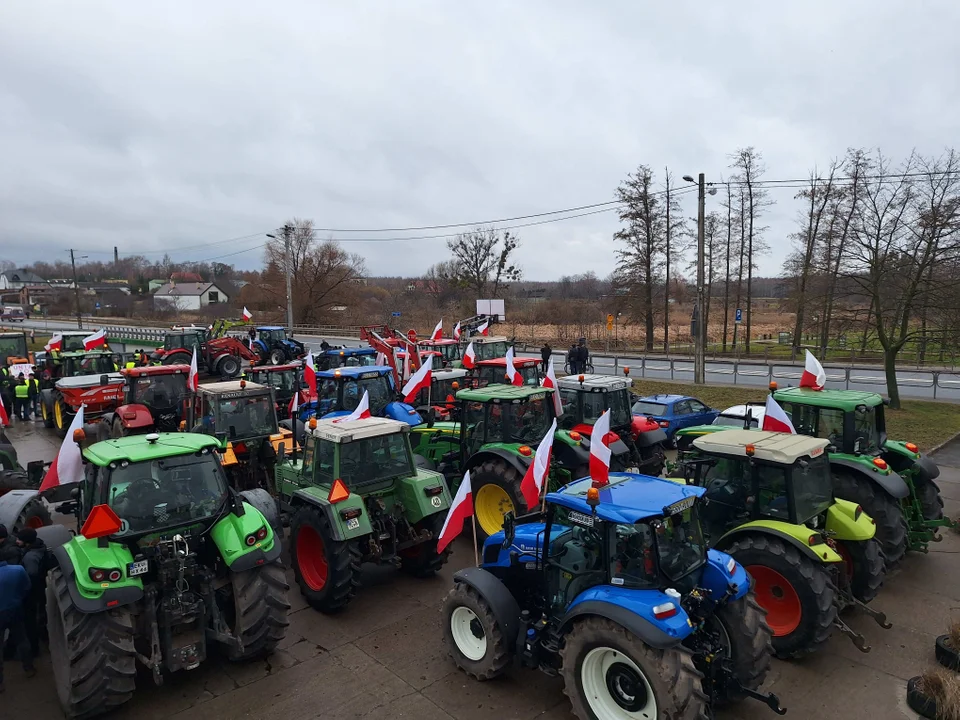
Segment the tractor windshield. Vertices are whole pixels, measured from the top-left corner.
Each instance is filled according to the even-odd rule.
[[[183,400],[188,394],[186,379],[186,375],[182,373],[175,374],[144,376],[136,378],[132,383],[131,402],[160,410],[167,410],[180,407]]]
[[[696,505],[688,509],[660,520],[656,520],[651,523],[656,539],[658,557],[661,570],[670,580],[676,581],[684,577],[705,562],[707,547],[703,539]]]
[[[828,458],[825,453],[818,457],[807,460],[800,460],[792,467],[792,484],[797,520],[801,524],[826,511],[833,502],[833,491],[830,467]]]
[[[349,488],[376,484],[412,475],[414,470],[410,453],[403,433],[395,433],[340,444],[340,477]]]
[[[455,399],[457,392],[468,385],[464,377],[444,378],[438,380],[435,376],[430,387],[429,403],[434,404],[441,404],[449,402],[451,398]],[[425,389],[420,391],[417,397],[417,405],[428,405],[428,391]]]
[[[377,416],[383,415],[386,406],[393,398],[394,394],[391,390],[387,376],[375,373],[364,373],[358,378],[345,378],[343,385],[343,410],[352,411],[356,409],[362,398],[365,389],[368,394],[369,407],[372,415]]]
[[[285,396],[289,396],[294,392],[294,388],[296,381],[296,371],[292,369],[289,370],[255,373],[255,382],[275,388],[278,395]]]
[[[539,393],[522,401],[513,403],[500,405],[502,424],[502,437],[504,442],[531,444],[537,443],[544,437],[552,421],[545,398],[545,394]],[[491,412],[491,429],[496,435],[496,428],[493,423],[495,415],[492,407]]]
[[[15,358],[27,358],[27,347],[24,335],[16,334],[18,335],[0,337],[0,362],[5,362],[8,357]]]
[[[217,416],[216,429],[227,433],[228,440],[234,441],[264,437],[277,433],[278,429],[274,404],[269,394],[260,394],[235,397],[222,397],[217,400]]]
[[[625,388],[621,391],[607,392],[583,392],[583,422],[592,426],[606,410],[610,409],[610,427],[621,427],[630,425],[632,417],[630,412],[629,397]]]
[[[284,342],[286,340],[285,329],[279,328],[281,329],[269,329],[271,330],[261,329],[259,332],[259,338],[269,345],[271,342],[280,343]]]
[[[873,454],[878,453],[881,445],[881,422],[878,422],[878,407],[868,407],[864,405],[858,405],[854,411],[854,433],[853,440],[855,444],[859,440],[859,452],[866,454]]]
[[[617,524],[614,529],[614,540],[611,556],[612,563],[611,574],[615,584],[627,587],[640,588],[654,587],[658,585],[658,576],[656,568],[656,552],[653,530],[649,524],[641,522],[636,524]]]
[[[448,363],[461,359],[459,344],[454,343],[436,344],[428,343],[424,343],[421,348],[426,351],[433,351],[438,352],[445,362]]]
[[[217,513],[225,500],[227,488],[222,469],[214,454],[206,448],[197,453],[142,462],[124,462],[110,464],[107,502],[121,520],[121,531],[116,535],[137,534],[156,531],[211,517]]]
[[[345,355],[342,357],[343,361],[343,366],[348,367],[368,367],[376,365],[376,355],[372,354],[356,354],[352,355]]]
[[[84,336],[75,334],[73,335],[63,335],[61,341],[61,352],[84,351]]]
[[[64,358],[65,372],[65,376],[85,376],[106,374],[118,371],[111,356],[107,355],[85,355],[74,357]]]
[[[191,350],[196,347],[199,354],[202,340],[199,334],[194,332],[179,334],[166,334],[164,340],[164,350],[171,350],[184,349]]]
[[[485,360],[505,357],[508,348],[508,344],[505,340],[485,343],[476,343],[474,346],[475,353],[478,360]]]

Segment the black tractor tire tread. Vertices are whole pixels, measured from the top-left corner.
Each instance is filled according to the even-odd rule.
[[[666,466],[666,456],[662,445],[658,444],[650,449],[649,457],[642,459],[643,465],[641,465],[640,470],[643,474],[659,477],[663,472]]]
[[[446,513],[436,513],[425,518],[414,526],[417,530],[427,529],[433,537],[417,546],[417,555],[401,556],[401,568],[415,577],[426,578],[434,576],[443,566],[448,561],[451,551],[448,547],[442,552],[437,553],[437,541],[444,522],[446,518]]]
[[[861,542],[844,542],[843,546],[851,558],[854,568],[850,591],[856,599],[864,603],[869,603],[876,597],[884,582],[885,576],[885,566],[880,544],[875,538]]]
[[[795,639],[789,643],[772,636],[771,643],[776,655],[781,658],[800,657],[813,653],[822,647],[831,636],[837,614],[836,589],[830,579],[826,569],[803,555],[793,546],[774,538],[758,534],[739,538],[723,549],[744,566],[758,564],[741,559],[745,553],[769,555],[779,564],[785,564],[804,580],[793,589],[799,593],[808,594],[816,604],[813,622],[809,622],[809,616],[804,607],[804,615],[808,615],[807,630],[803,631],[804,619],[792,635]]]
[[[303,595],[311,606],[324,613],[337,612],[346,606],[355,595],[360,585],[360,579],[362,555],[355,541],[335,541],[331,539],[331,533],[328,519],[322,511],[306,505],[297,510],[290,523],[290,551],[295,579]],[[297,559],[297,537],[300,527],[305,524],[309,524],[321,535],[327,555],[328,577],[324,590],[314,591],[308,586],[301,573]]]
[[[478,591],[465,583],[457,582],[444,598],[441,609],[444,637],[451,656],[458,667],[470,676],[479,681],[491,680],[503,674],[511,664],[513,655],[507,647],[507,641],[488,602]],[[481,621],[488,644],[488,651],[480,661],[474,661],[461,655],[457,650],[450,629],[450,619],[454,610],[461,605],[470,608]]]
[[[711,716],[708,712],[708,699],[702,689],[703,675],[695,668],[691,652],[682,646],[665,649],[657,649],[647,645],[622,626],[606,618],[594,616],[577,622],[567,634],[560,652],[562,663],[561,674],[564,680],[564,693],[568,696],[574,714],[583,720],[595,717],[581,694],[578,660],[590,647],[601,645],[619,649],[643,670],[658,700],[658,720],[706,720]]]
[[[30,488],[28,477],[26,473],[18,470],[2,470],[0,473],[0,491],[18,490]]]
[[[57,689],[65,716],[77,720],[82,720],[111,710],[129,701],[135,689],[136,665],[134,645],[135,629],[133,613],[126,606],[95,613],[80,613],[70,598],[66,580],[59,569],[53,569],[48,577],[47,592],[47,614],[50,625],[52,661]],[[58,665],[67,669],[67,677],[56,677]],[[54,638],[54,633],[61,633],[62,637]],[[62,651],[65,657],[57,656]]]
[[[517,469],[500,458],[487,460],[470,471],[472,495],[476,504],[480,488],[491,483],[497,484],[505,490],[510,496],[516,510],[516,517],[528,513],[521,487],[523,476]],[[489,535],[478,521],[477,524],[478,542],[482,544]]]
[[[60,437],[65,437],[72,421],[72,414],[69,410],[69,405],[63,400],[62,396],[58,395],[54,398],[53,404],[55,408],[58,403],[61,407],[61,411],[60,415],[63,422],[63,427],[56,426],[56,415],[54,411],[54,426],[57,433]]]
[[[165,355],[161,360],[161,364],[166,366],[180,364],[190,365],[192,360],[192,354],[184,352],[173,352]],[[202,362],[202,357],[198,358],[199,362]],[[202,355],[199,352],[198,355]]]
[[[47,405],[42,398],[40,399],[41,415],[44,427],[49,429],[54,427],[54,421],[52,411],[52,407]]]
[[[876,539],[880,542],[887,571],[896,567],[907,551],[908,525],[901,506],[898,501],[870,482],[857,480],[852,474],[845,472],[833,470],[833,486],[835,496],[858,504],[876,523]]]
[[[239,358],[231,355],[222,355],[216,362],[216,374],[226,378],[234,378],[240,375],[242,368],[242,363]],[[225,363],[236,362],[236,371],[232,373],[228,373],[225,368]]]
[[[13,530],[18,530],[27,527],[27,521],[34,516],[40,519],[44,527],[49,526],[53,524],[52,517],[50,512],[41,498],[38,496],[30,500],[24,507],[19,515],[15,524]]]
[[[766,679],[773,655],[772,632],[766,621],[766,612],[756,601],[754,594],[751,590],[747,595],[736,601],[725,604],[717,613],[719,620],[724,626],[732,644],[732,668],[737,678],[744,687],[750,690],[758,690]],[[731,696],[729,700],[739,700],[746,696]]]
[[[278,560],[249,570],[231,574],[236,612],[235,634],[242,638],[242,651],[232,646],[228,652],[229,660],[244,660],[270,654],[284,637],[289,624],[288,615],[291,606],[288,597],[289,587],[282,562]]]
[[[918,481],[915,486],[917,497],[922,507],[923,516],[925,520],[939,520],[943,518],[944,503],[940,493],[940,487],[932,480]]]

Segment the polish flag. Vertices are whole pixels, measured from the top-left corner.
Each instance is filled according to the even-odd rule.
[[[443,323],[442,318],[437,324],[434,329],[430,340],[438,340],[442,339],[442,327]]]
[[[409,379],[411,374],[411,353],[409,350],[405,350],[403,356],[402,379],[405,381]]]
[[[610,413],[609,408],[599,417],[594,426],[591,435],[589,466],[590,475],[594,482],[601,486],[606,485],[609,481],[609,471],[611,455],[611,451],[604,441],[610,432]]]
[[[242,317],[244,322],[249,322],[252,318],[252,313],[244,306],[242,313]]]
[[[300,390],[297,390],[294,394],[289,403],[288,408],[289,414],[291,418],[296,418],[297,413],[299,408],[300,396]]]
[[[430,387],[432,378],[432,369],[433,357],[431,354],[426,360],[417,372],[407,381],[402,390],[405,402],[411,403],[420,391]]]
[[[790,419],[780,405],[777,403],[772,394],[769,394],[766,401],[765,412],[761,430],[793,434],[797,433]]]
[[[450,542],[462,532],[464,523],[467,518],[472,518],[474,512],[470,474],[467,470],[460,485],[438,537],[437,548],[438,553],[443,552]]]
[[[507,350],[505,358],[506,362],[506,375],[512,385],[519,387],[523,385],[523,379],[520,373],[516,369],[514,363],[514,350],[512,346]]]
[[[40,492],[62,485],[82,482],[84,478],[81,451],[80,446],[73,440],[74,432],[83,428],[84,422],[84,411],[85,405],[81,405],[69,428],[56,457],[46,473],[39,489]]]
[[[197,350],[195,345],[194,347],[187,382],[187,387],[195,392],[198,392],[199,382],[197,356]]]
[[[539,503],[542,491],[549,471],[554,434],[557,428],[557,420],[554,418],[551,428],[538,445],[533,461],[527,469],[521,483],[521,488],[527,507],[527,511],[533,511]]]
[[[106,345],[106,334],[104,329],[101,329],[96,332],[84,338],[83,341],[85,351],[90,351]]]
[[[44,350],[48,352],[55,351],[60,351],[62,347],[62,337],[61,333],[54,333],[48,343],[44,346]]]
[[[541,382],[541,386],[547,388],[551,388],[555,391],[552,394],[555,416],[559,418],[563,413],[562,399],[559,390],[555,373],[553,355],[549,359],[547,371]]]
[[[459,321],[458,321],[455,326],[453,330],[453,340],[460,341],[461,330],[460,332],[461,325]]]
[[[369,408],[369,404],[368,391],[364,389],[364,393],[356,409],[349,415],[334,419],[333,422],[352,421],[371,418],[371,414]]]
[[[375,361],[375,365],[380,366],[384,366],[388,365],[386,355],[382,351],[378,351],[376,355]]]
[[[818,391],[824,388],[826,381],[826,374],[821,364],[809,350],[806,350],[805,366],[799,384],[800,387],[808,387]]]
[[[0,427],[8,426],[10,425],[9,416],[7,412],[3,402],[2,397],[0,397]]]
[[[487,336],[488,332],[489,320],[485,320],[479,327],[478,325],[477,331],[480,335]]]
[[[310,399],[315,399],[318,397],[317,390],[317,382],[315,366],[312,351],[310,351],[307,356],[304,362],[304,380],[308,387],[310,392]]]
[[[476,367],[476,354],[473,346],[473,342],[470,342],[466,348],[462,360],[462,364],[464,368],[471,369]]]

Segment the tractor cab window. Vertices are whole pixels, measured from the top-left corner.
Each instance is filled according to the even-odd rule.
[[[286,371],[268,372],[259,373],[256,382],[275,388],[280,395],[289,395],[293,393],[296,380],[296,372],[293,370],[284,370]]]
[[[61,352],[84,351],[84,335],[63,335],[61,343]]]
[[[711,535],[721,531],[745,518],[748,514],[748,501],[752,494],[752,472],[749,464],[744,458],[720,457],[698,465],[699,483],[706,491],[705,496],[707,501],[701,509],[702,519],[709,529]]]
[[[460,348],[459,344],[453,343],[449,343],[430,348],[439,351],[445,361],[450,362],[461,360]]]
[[[652,521],[651,526],[655,535],[660,569],[666,577],[673,581],[677,581],[686,576],[705,562],[707,547],[702,534],[696,505],[690,508],[664,518]]]
[[[611,427],[621,427],[630,425],[632,418],[628,392],[625,387],[624,389],[604,393],[606,404],[610,411],[610,421]]]
[[[860,405],[855,408],[853,415],[854,419],[854,442],[859,441],[859,452],[867,454],[873,454],[879,450],[881,445],[880,430],[880,424],[877,420],[877,408]]]
[[[579,422],[578,417],[579,411],[578,407],[579,401],[579,394],[577,390],[566,388],[559,388],[563,409],[563,414],[559,420],[559,429],[572,430]]]
[[[412,463],[403,432],[363,439],[340,444],[340,477],[349,488],[377,484],[413,474]]]
[[[259,332],[259,339],[269,345],[272,342],[280,343],[286,340],[285,329],[270,329],[272,330],[261,329]]]
[[[198,355],[201,350],[200,345],[202,341],[198,333],[184,333],[182,334],[167,334],[164,339],[164,350],[170,350],[183,349],[190,350],[197,349]]]
[[[5,362],[8,357],[15,358],[28,358],[27,349],[25,337],[21,335],[13,336],[0,337],[0,363]]]
[[[789,520],[790,516],[787,492],[787,476],[788,468],[781,465],[772,465],[760,464],[756,466],[757,484],[757,511],[762,515],[785,520]]]
[[[485,360],[505,357],[508,348],[508,344],[505,340],[486,343],[475,343],[474,348],[478,360]]]
[[[595,423],[607,408],[606,405],[606,394],[602,392],[582,392],[583,422],[591,425]]]
[[[393,394],[390,388],[387,376],[374,373],[363,373],[359,379],[349,378],[344,379],[343,398],[343,409],[349,411],[356,409],[362,398],[364,391],[368,393],[369,406],[371,414],[377,416],[382,415],[387,405],[392,399]]]
[[[335,479],[334,474],[335,470],[334,465],[336,450],[336,444],[328,440],[317,440],[315,446],[316,463],[315,468],[315,476],[317,484],[331,484]],[[304,457],[306,463],[306,453]]]
[[[604,562],[606,524],[584,513],[580,513],[560,506],[554,506],[551,524],[548,563],[550,569],[548,574],[551,605],[557,608],[565,607],[587,588],[606,583],[608,574]]]
[[[131,402],[158,409],[168,409],[180,406],[181,401],[188,395],[186,380],[186,375],[179,373],[178,374],[145,376],[136,378],[133,382],[131,390]]]
[[[540,383],[540,377],[537,364],[531,365],[519,368],[518,370],[523,380],[523,384],[526,386],[539,387]]]
[[[463,411],[464,415],[462,420],[469,452],[471,453],[478,449],[485,442],[486,432],[486,420],[485,415],[487,407],[484,403],[472,401],[468,401],[464,405]],[[492,404],[490,409],[493,410]]]
[[[69,359],[71,367],[69,373],[75,376],[86,376],[106,374],[114,372],[116,369],[113,361],[111,357],[107,355],[88,355]]]
[[[652,528],[649,524],[641,522],[634,524],[616,524],[611,540],[611,570],[612,584],[635,588],[657,587],[658,583],[656,560],[657,551]]]
[[[226,496],[227,486],[222,469],[211,451],[206,449],[195,454],[171,457],[136,463],[124,462],[110,464],[106,501],[122,520],[120,535],[157,531],[214,515],[222,505]]]
[[[841,409],[825,408],[819,408],[816,437],[828,439],[832,445],[843,448],[844,424],[844,413]]]
[[[506,420],[501,437],[507,442],[513,442],[527,444],[537,444],[546,434],[552,419],[546,406],[545,394],[541,393],[530,397],[522,401],[502,405],[503,415]]]
[[[267,394],[243,395],[235,397],[219,397],[217,405],[217,429],[226,432],[228,440],[234,441],[268,436],[278,431],[275,409],[271,396]]]
[[[361,367],[372,367],[377,365],[375,354],[363,354],[353,356],[349,359],[349,363]]]
[[[833,488],[829,460],[826,453],[821,453],[818,457],[798,460],[791,470],[792,474],[792,487],[798,523],[805,523],[810,519],[826,511],[833,502]]]

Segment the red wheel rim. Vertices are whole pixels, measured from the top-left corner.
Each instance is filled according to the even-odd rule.
[[[296,542],[297,560],[301,575],[309,588],[314,591],[321,591],[325,586],[328,575],[328,567],[325,556],[323,540],[317,531],[312,527],[305,525],[299,529]]]
[[[848,586],[852,583],[854,572],[854,565],[852,557],[849,552],[844,543],[838,542],[836,545],[836,551],[843,559],[846,579],[846,583]]]
[[[786,636],[796,630],[800,623],[802,615],[801,603],[797,594],[791,583],[782,575],[769,567],[758,565],[752,565],[745,568],[754,579],[754,590],[757,603],[767,611],[767,622],[775,637]]]
[[[26,519],[26,526],[29,528],[36,529],[44,527],[44,522],[42,518],[38,516],[32,516]]]

